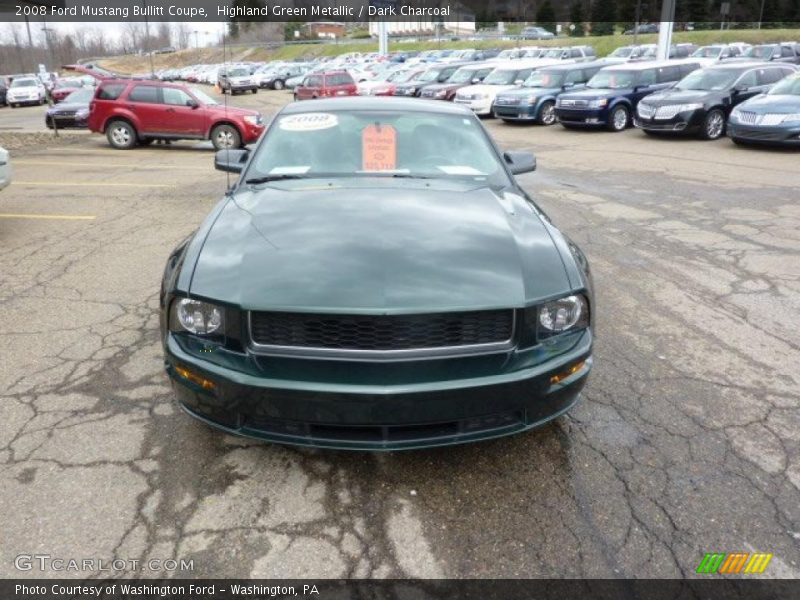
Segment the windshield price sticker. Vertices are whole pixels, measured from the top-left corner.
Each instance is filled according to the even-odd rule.
[[[397,134],[393,126],[376,124],[365,127],[362,133],[362,151],[363,163],[362,167],[364,171],[378,171],[397,170]]]
[[[305,114],[292,115],[281,118],[279,124],[279,128],[283,130],[298,132],[322,130],[334,127],[338,125],[338,119],[335,114],[325,113],[303,113]]]

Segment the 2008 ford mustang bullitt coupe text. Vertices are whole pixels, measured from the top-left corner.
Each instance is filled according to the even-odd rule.
[[[557,229],[516,183],[513,175],[536,169],[532,154],[498,150],[478,119],[468,109],[444,103],[405,99],[340,98],[288,104],[276,117],[254,150],[221,150],[214,159],[218,169],[242,173],[236,183],[193,235],[169,256],[161,289],[161,318],[166,368],[182,405],[189,414],[225,431],[283,443],[349,449],[401,449],[468,442],[520,432],[558,417],[574,404],[591,368],[593,303],[590,271],[583,253]]]

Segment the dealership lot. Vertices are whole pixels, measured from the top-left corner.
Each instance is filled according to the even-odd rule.
[[[40,553],[62,558],[193,559],[193,576],[438,577],[672,577],[692,574],[705,551],[773,552],[767,576],[800,577],[800,254],[799,153],[739,148],[728,141],[654,140],[633,129],[619,134],[485,123],[502,148],[534,150],[540,171],[519,179],[555,222],[585,250],[594,268],[598,310],[595,368],[579,406],[557,422],[531,433],[470,446],[417,452],[367,455],[290,449],[224,436],[179,413],[164,373],[157,324],[158,286],[168,252],[196,227],[225,190],[225,175],[213,170],[210,144],[180,143],[121,152],[111,150],[103,137],[72,133],[59,143],[39,141],[13,153],[16,182],[0,194],[0,301],[4,308],[0,378],[5,417],[0,425],[0,508],[5,516],[0,575],[41,576],[13,568],[15,555]],[[42,107],[0,110],[0,135],[43,130]],[[270,115],[291,97],[275,91],[228,100]],[[165,575],[164,571],[137,571],[144,577]]]

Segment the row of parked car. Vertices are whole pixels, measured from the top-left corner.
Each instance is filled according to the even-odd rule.
[[[295,100],[356,94],[375,96],[411,96],[426,99],[450,101],[467,106],[479,115],[496,117],[507,122],[530,122],[546,125],[560,124],[566,128],[604,128],[618,132],[634,125],[649,134],[694,134],[709,140],[718,139],[728,132],[735,142],[767,142],[800,145],[800,102],[798,66],[789,62],[754,60],[746,57],[709,62],[696,58],[662,61],[611,62],[604,60],[581,62],[567,60],[529,59],[415,66],[398,69],[382,79],[357,84],[343,71],[331,71],[307,77],[294,91]]]

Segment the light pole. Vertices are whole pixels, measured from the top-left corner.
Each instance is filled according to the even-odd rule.
[[[51,64],[51,68],[53,67],[55,62],[54,60],[52,47],[51,43],[50,36],[51,29],[47,27],[46,22],[41,28],[45,36],[45,40]]]
[[[199,31],[198,30],[194,30],[193,33],[195,37],[195,48],[198,49],[199,49],[199,45],[198,40]]]
[[[762,0],[760,10],[758,25],[758,29],[761,29],[762,25],[763,15],[764,15],[765,1],[767,0]]]

